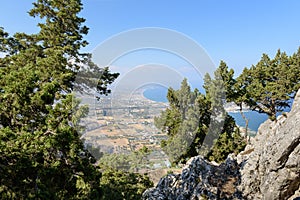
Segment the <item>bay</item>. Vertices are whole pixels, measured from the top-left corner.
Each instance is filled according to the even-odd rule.
[[[144,97],[151,100],[158,102],[168,102],[166,95],[167,96],[168,89],[164,87],[158,86],[159,87],[154,87],[145,89],[143,93]],[[257,132],[258,129],[261,123],[262,123],[268,119],[268,115],[254,111],[248,110],[250,111],[245,111],[244,114],[249,121],[248,126],[249,129],[253,131]],[[240,113],[241,112],[229,112],[228,114],[234,118],[238,126],[245,127],[245,121]],[[287,112],[291,109],[286,109],[285,112]]]

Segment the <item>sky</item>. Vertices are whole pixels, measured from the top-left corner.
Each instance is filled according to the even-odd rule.
[[[263,1],[255,0],[248,1],[232,0],[223,1],[221,0],[188,0],[186,1],[168,0],[82,0],[84,10],[79,14],[86,19],[86,24],[90,29],[89,34],[84,38],[89,41],[89,45],[83,49],[83,51],[92,52],[100,44],[112,36],[132,29],[148,27],[157,27],[164,28],[176,31],[185,35],[197,42],[208,54],[217,67],[221,59],[227,63],[229,67],[234,69],[237,74],[241,73],[242,69],[258,62],[263,52],[273,57],[278,49],[285,51],[290,55],[296,51],[300,45],[300,1],[294,0],[279,1],[275,0],[267,0]],[[30,0],[2,0],[0,4],[0,26],[10,33],[21,31],[26,32],[35,32],[39,30],[36,26],[37,20],[33,19],[26,13],[32,6]],[[119,69],[120,65],[136,65],[143,64],[143,53],[145,62],[150,62],[149,57],[153,59],[155,63],[162,62],[164,64],[177,65],[183,69],[188,65],[185,61],[180,61],[172,55],[168,55],[148,50],[147,53],[136,52],[135,55],[130,55],[125,58],[121,58],[114,63],[115,70]],[[164,62],[160,60],[174,60],[169,62]],[[132,60],[139,58],[139,63]]]

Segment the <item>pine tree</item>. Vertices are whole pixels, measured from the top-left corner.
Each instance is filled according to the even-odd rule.
[[[209,74],[206,74],[204,78],[204,86],[206,93],[208,99],[211,104],[211,108],[210,110],[211,114],[210,131],[207,137],[211,137],[211,139],[204,141],[209,144],[207,146],[209,147],[207,157],[208,158],[217,162],[223,162],[231,152],[237,154],[244,149],[245,145],[245,139],[240,135],[240,131],[236,124],[234,119],[224,110],[224,105],[227,101],[231,101],[236,99],[236,90],[234,90],[235,81],[233,78],[234,72],[233,70],[229,70],[225,62],[221,61],[220,65],[214,73],[214,78],[212,79]]]
[[[75,99],[71,93],[75,85],[76,74],[83,71],[81,66],[85,64],[92,68],[90,56],[79,52],[88,43],[83,40],[83,35],[87,34],[88,28],[82,25],[85,20],[77,15],[83,9],[80,0],[37,0],[29,14],[34,17],[40,17],[42,21],[38,24],[40,31],[35,34],[17,33],[11,36],[0,28],[0,49],[6,56],[0,59],[0,193],[2,198],[11,199],[26,199],[30,198],[41,199],[91,199],[100,198],[101,193],[100,186],[100,173],[92,163],[96,161],[85,149],[77,128],[80,118],[87,114],[87,107],[79,107],[79,101]],[[98,69],[98,73],[102,73],[106,75],[99,78],[97,87],[100,93],[108,92],[107,85],[114,80],[117,74],[112,74],[106,69]],[[86,82],[96,82],[92,80]]]
[[[234,71],[233,69],[229,69],[227,65],[224,61],[221,61],[219,66],[217,70],[221,76],[223,81],[225,92],[226,98],[226,102],[233,102],[240,108],[239,110],[241,115],[245,122],[245,136],[248,137],[248,127],[249,121],[244,114],[243,109],[244,102],[246,102],[247,98],[245,100],[246,95],[246,91],[245,87],[241,86],[239,82],[234,77]]]
[[[246,103],[251,109],[260,113],[264,113],[268,115],[271,120],[276,120],[276,114],[283,111],[286,108],[290,106],[290,101],[295,93],[299,88],[300,77],[299,68],[299,61],[296,54],[290,57],[286,55],[286,53],[279,50],[273,59],[270,59],[268,55],[264,54],[259,62],[255,65],[248,69],[246,67],[243,72],[237,79],[237,86],[241,92],[238,98],[242,102]]]
[[[289,82],[292,92],[293,90],[292,95],[293,95],[292,98],[294,98],[294,96],[299,89],[300,87],[300,51],[300,46],[297,51],[293,55],[289,57],[290,60],[289,67],[287,70],[286,74],[288,75],[288,79],[291,81]]]
[[[221,131],[222,139],[225,137],[226,141],[231,141],[227,145],[239,144],[241,150],[244,144],[239,134],[236,130],[234,120],[224,113],[223,102],[223,87],[220,75],[218,80],[213,80],[206,74],[204,88],[207,89],[206,95],[201,94],[198,89],[191,91],[186,79],[184,79],[179,90],[175,90],[171,88],[168,91],[169,108],[164,111],[162,111],[160,116],[155,118],[155,125],[165,133],[168,135],[167,140],[163,140],[161,144],[162,148],[168,155],[170,160],[173,164],[184,163],[191,157],[201,154],[212,160],[221,161],[230,153],[234,152],[231,147],[226,151],[219,151],[219,144],[224,144],[221,142],[214,144],[219,135],[215,135]],[[203,143],[207,136],[211,138],[206,141],[207,149],[203,147]],[[222,120],[219,122],[218,118],[222,115],[226,123]],[[215,144],[214,148],[211,147]]]

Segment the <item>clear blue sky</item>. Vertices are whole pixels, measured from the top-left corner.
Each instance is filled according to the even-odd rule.
[[[159,27],[171,29],[181,32],[192,38],[200,44],[208,53],[216,65],[223,60],[238,73],[246,66],[257,63],[260,58],[262,53],[267,53],[272,57],[278,48],[291,54],[297,50],[300,45],[300,1],[295,0],[279,1],[263,1],[253,0],[249,1],[233,0],[224,1],[222,0],[196,0],[192,1],[160,0],[83,0],[84,8],[81,14],[87,20],[86,24],[90,29],[90,33],[86,38],[90,44],[83,50],[91,51],[100,43],[109,37],[120,32],[135,28],[150,27]],[[5,28],[8,32],[13,33],[19,31],[30,32],[34,32],[38,30],[35,25],[36,21],[29,17],[26,12],[31,8],[31,0],[2,0],[0,4],[0,26]]]

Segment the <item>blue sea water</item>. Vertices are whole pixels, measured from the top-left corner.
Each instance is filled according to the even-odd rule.
[[[163,87],[154,87],[152,88],[146,89],[143,94],[145,97],[151,100],[158,102],[168,102],[167,97],[166,99],[168,89]],[[268,119],[268,117],[266,114],[255,112],[257,111],[246,111],[248,112],[244,112],[244,114],[249,121],[248,126],[248,128],[252,130],[253,131],[257,131],[261,123],[262,123]],[[235,120],[238,126],[245,127],[245,121],[242,117],[240,113],[241,112],[229,112],[228,114],[232,116]],[[284,111],[289,111],[289,109],[288,109]]]
[[[150,88],[145,90],[143,93],[144,97],[146,97],[148,99],[158,102],[168,102],[167,97],[167,95],[168,89],[163,87],[153,87],[155,88]]]
[[[257,111],[248,111],[244,112],[245,117],[249,120],[248,123],[248,128],[252,130],[253,131],[257,131],[261,123],[262,123],[268,119],[268,117],[266,114],[255,112]],[[239,112],[229,112],[228,114],[234,118],[238,126],[245,127],[245,121],[242,117],[241,113]]]

